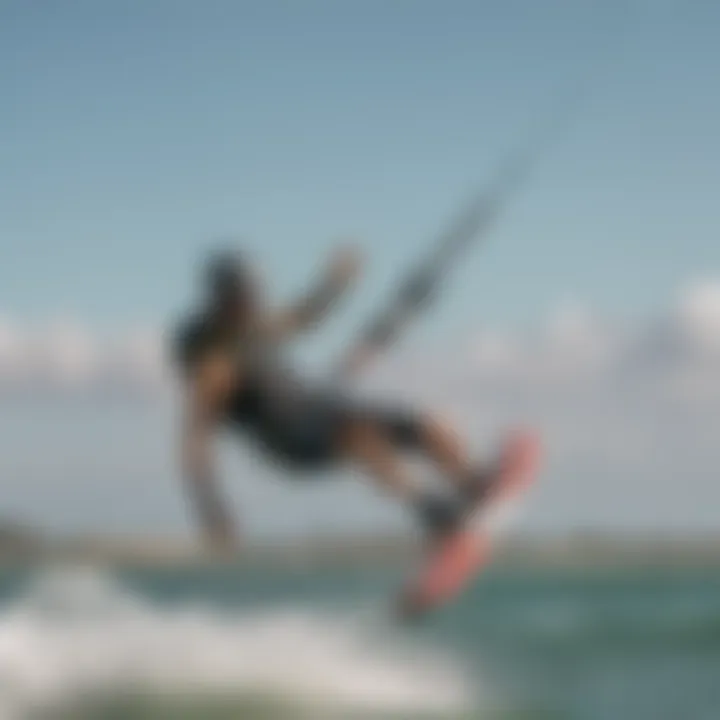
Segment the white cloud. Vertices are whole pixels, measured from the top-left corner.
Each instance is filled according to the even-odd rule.
[[[43,325],[22,327],[19,323],[0,319],[0,397],[9,395],[38,396],[50,393],[62,393],[68,395],[93,393],[117,390],[153,391],[162,387],[168,375],[161,333],[151,329],[132,329],[109,338],[101,337],[75,320],[54,319]]]
[[[437,409],[455,420],[474,452],[486,450],[508,424],[531,424],[542,430],[549,461],[532,508],[534,522],[550,527],[626,524],[667,527],[688,525],[720,528],[720,442],[720,281],[689,286],[665,313],[630,326],[606,320],[576,304],[565,304],[534,332],[483,332],[463,342],[431,352],[414,352],[410,345],[392,354],[365,380],[368,391]],[[44,397],[60,391],[65,398],[116,390],[140,398],[155,398],[155,391],[166,386],[169,377],[161,334],[144,328],[102,339],[68,321],[32,329],[7,320],[0,323],[0,396]],[[102,430],[112,413],[95,414],[92,453],[108,453],[89,469],[85,439],[87,428],[61,441],[56,420],[50,422],[42,460],[73,478],[92,477],[91,486],[105,482],[103,497],[117,473],[117,458],[101,444],[134,448],[133,463],[115,490],[119,502],[134,477],[144,488],[148,477],[162,477],[168,495],[156,494],[157,513],[178,505],[172,459],[174,441],[159,436],[171,432],[167,407],[163,404],[157,439],[150,432],[158,416],[145,410],[143,430],[131,430],[119,418]],[[251,517],[275,516],[285,497],[290,498],[282,517],[311,515],[338,500],[329,515],[353,524],[338,508],[345,507],[353,518],[379,516],[385,511],[370,502],[368,511],[327,487],[289,492],[284,484],[268,483],[264,463],[238,474],[245,479],[239,494]],[[12,449],[0,444],[0,477],[16,477],[16,507],[34,506],[38,486],[56,487],[55,473],[48,473],[47,483],[31,465],[37,443],[38,418],[27,411],[32,443],[18,427],[18,413],[6,413],[5,437],[15,437]],[[34,486],[21,477],[36,477]],[[74,446],[73,460],[66,456]]]
[[[13,324],[7,319],[0,317],[0,376],[10,377],[16,374],[22,363],[21,358],[22,351],[21,346],[21,341],[17,331]]]
[[[541,429],[548,451],[548,469],[534,510],[551,524],[564,514],[566,522],[603,524],[642,521],[648,524],[702,524],[720,528],[720,487],[717,482],[720,459],[720,282],[691,285],[680,292],[674,305],[661,315],[630,325],[607,321],[576,305],[564,306],[536,331],[513,335],[483,334],[469,342],[466,353],[447,355],[443,363],[434,358],[408,392],[401,356],[388,361],[377,379],[386,393],[413,397],[429,407],[449,408],[460,421],[467,440],[477,447],[487,447],[506,426],[529,423]]]
[[[46,328],[32,337],[26,345],[26,368],[34,371],[35,379],[42,377],[62,385],[76,386],[85,384],[92,380],[99,367],[98,350],[89,332],[73,321],[59,320],[53,322]]]
[[[675,320],[678,327],[684,338],[700,351],[709,352],[713,354],[720,354],[720,283],[705,282],[692,286],[686,291],[678,304]]]
[[[503,387],[511,395],[563,394],[569,391],[606,394],[609,386],[637,395],[645,391],[664,391],[688,387],[687,401],[698,401],[698,385],[711,395],[720,388],[720,281],[692,285],[680,293],[677,302],[665,314],[630,328],[605,320],[577,303],[566,303],[549,315],[547,322],[535,330],[522,333],[483,331],[451,349],[414,356],[411,351],[401,349],[390,355],[380,371],[372,375],[372,384],[381,389],[389,384],[399,391],[424,388],[432,394],[463,401],[480,391],[496,393]],[[100,337],[73,320],[53,320],[43,326],[26,326],[0,316],[0,391],[29,390],[40,392],[54,387],[77,391],[111,385],[125,387],[156,388],[170,377],[164,334],[152,328],[134,328],[110,337]]]
[[[488,331],[471,341],[469,351],[469,363],[473,366],[491,371],[512,368],[519,360],[519,350],[515,345],[512,338],[508,335]]]

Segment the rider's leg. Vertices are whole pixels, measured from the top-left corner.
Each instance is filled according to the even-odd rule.
[[[479,467],[470,457],[457,429],[433,414],[420,414],[402,411],[383,411],[370,414],[386,431],[393,444],[397,447],[419,453],[434,463],[443,476],[462,494],[477,496],[488,483],[491,476],[491,468]]]
[[[455,497],[441,495],[426,490],[414,483],[395,440],[384,425],[361,416],[347,421],[340,437],[340,453],[345,459],[371,476],[384,490],[413,508],[419,516],[422,523],[432,532],[442,532],[452,529],[460,521],[462,506]]]

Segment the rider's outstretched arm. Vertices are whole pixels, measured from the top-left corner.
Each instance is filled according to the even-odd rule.
[[[360,265],[359,254],[353,247],[345,246],[335,250],[321,279],[308,293],[271,317],[268,323],[269,332],[276,336],[287,336],[310,330],[323,321],[355,279],[359,273]]]
[[[225,550],[234,547],[236,540],[235,526],[227,507],[220,494],[212,463],[212,436],[218,417],[218,409],[222,400],[226,395],[230,377],[228,363],[222,358],[209,358],[198,367],[189,380],[181,441],[182,468],[187,493],[206,540],[212,548]]]
[[[371,321],[361,332],[358,338],[348,349],[336,364],[333,373],[337,380],[359,373],[379,355],[388,349],[399,337],[405,328],[432,300],[437,291],[438,278],[436,268],[432,265],[424,265],[419,268],[402,283],[392,303],[379,314],[373,317]]]

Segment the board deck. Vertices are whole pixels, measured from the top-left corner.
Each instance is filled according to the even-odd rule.
[[[403,617],[414,617],[437,608],[450,601],[463,591],[466,586],[488,564],[492,554],[492,541],[501,511],[508,509],[509,504],[523,493],[533,481],[540,463],[540,442],[535,434],[527,432],[517,432],[512,434],[504,444],[499,469],[499,475],[490,493],[465,519],[461,528],[432,547],[424,558],[419,572],[404,587],[399,598],[399,609]]]

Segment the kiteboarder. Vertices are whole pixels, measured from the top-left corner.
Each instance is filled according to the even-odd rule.
[[[359,403],[330,383],[319,386],[299,377],[284,363],[283,352],[290,340],[319,324],[360,272],[360,253],[351,245],[336,248],[319,283],[308,295],[286,308],[274,309],[268,306],[261,281],[247,257],[232,249],[214,253],[203,267],[204,300],[198,310],[182,322],[173,340],[174,356],[181,372],[184,400],[181,446],[183,477],[206,540],[216,549],[234,549],[240,534],[219,488],[214,472],[211,439],[218,428],[228,427],[260,446],[270,461],[283,464],[287,477],[316,474],[321,469],[348,467],[360,469],[386,491],[412,509],[431,538],[455,529],[467,506],[480,498],[492,482],[492,468],[480,469],[469,460],[456,431],[431,414],[392,404]],[[414,453],[430,461],[447,482],[443,491],[425,489],[415,484],[404,454]],[[359,346],[342,363],[349,368],[370,346],[388,338],[393,319],[375,324]],[[404,300],[422,300],[430,289],[415,280]]]

